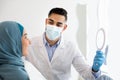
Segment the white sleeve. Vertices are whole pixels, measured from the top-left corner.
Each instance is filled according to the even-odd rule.
[[[86,80],[95,80],[95,78],[93,74],[92,75],[92,71],[91,67],[87,62],[81,52],[78,47],[76,47],[73,53],[74,53],[74,57],[72,63],[75,68],[77,71],[77,73],[78,71],[80,75]]]

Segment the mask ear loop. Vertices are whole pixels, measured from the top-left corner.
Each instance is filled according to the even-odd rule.
[[[97,50],[102,50],[105,44],[105,38],[106,40],[105,33],[105,32],[103,28],[101,28],[97,31],[96,38],[96,44]],[[98,46],[97,42],[97,38],[100,31],[102,32],[103,36],[104,39],[101,47]]]

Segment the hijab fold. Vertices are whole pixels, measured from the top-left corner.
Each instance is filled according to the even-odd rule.
[[[21,59],[22,55],[22,46],[21,39],[23,31],[23,27],[16,22],[12,21],[3,21],[5,22],[0,22],[0,64],[8,64],[19,65],[23,65],[22,58]]]

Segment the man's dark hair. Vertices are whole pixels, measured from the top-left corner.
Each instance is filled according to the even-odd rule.
[[[52,14],[54,13],[57,14],[64,16],[66,21],[67,21],[67,11],[65,9],[61,8],[54,8],[52,9],[51,9],[48,15],[48,17]]]

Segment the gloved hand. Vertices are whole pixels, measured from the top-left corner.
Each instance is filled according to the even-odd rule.
[[[93,65],[92,66],[92,70],[96,72],[99,71],[100,67],[101,67],[105,60],[105,56],[102,51],[96,51],[96,56],[95,54]]]

